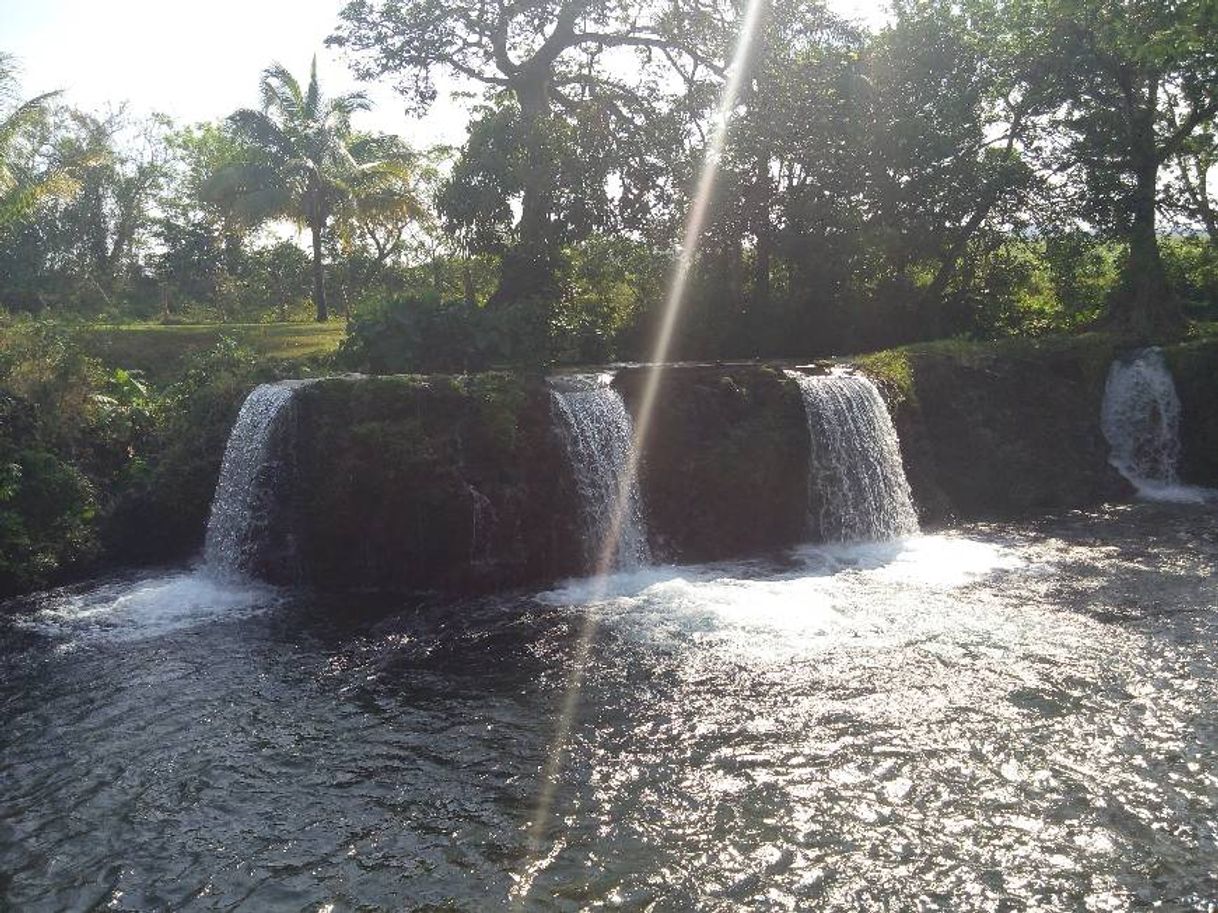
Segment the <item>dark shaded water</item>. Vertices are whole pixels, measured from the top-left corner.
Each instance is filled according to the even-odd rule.
[[[220,585],[187,573],[111,583],[48,598],[36,610],[0,623],[0,910],[488,910],[510,906],[542,910],[1039,910],[1218,910],[1218,521],[1210,508],[1146,505],[1019,526],[980,527],[897,546],[802,551],[777,562],[645,571],[613,578],[610,597],[588,608],[586,583],[540,595],[407,610]],[[590,616],[600,620],[573,740],[541,858],[530,855],[527,828],[579,629]]]

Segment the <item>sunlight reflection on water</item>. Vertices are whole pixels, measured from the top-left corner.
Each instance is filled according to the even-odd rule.
[[[882,546],[807,548],[774,559],[616,574],[604,599],[586,605],[588,581],[572,581],[537,597],[519,593],[422,608],[405,600],[359,622],[360,600],[268,591],[269,605],[180,572],[62,592],[24,617],[0,622],[0,728],[6,740],[0,829],[0,906],[32,911],[74,909],[341,909],[502,909],[524,858],[536,861],[527,910],[879,910],[1211,910],[1218,892],[1218,613],[1218,519],[1204,509],[1141,505],[1036,524],[1002,524]],[[536,782],[585,618],[600,619],[541,858],[531,856]]]

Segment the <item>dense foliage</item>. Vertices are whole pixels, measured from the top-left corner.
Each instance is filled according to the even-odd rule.
[[[44,321],[24,321],[0,329],[0,596],[47,584],[90,568],[98,559],[110,564],[182,558],[199,545],[227,434],[242,400],[255,383],[287,374],[298,375],[308,367],[262,359],[228,339],[190,357],[175,376],[156,386],[135,372],[105,366],[82,348],[82,332]]]
[[[361,77],[391,81],[414,111],[434,102],[438,78],[455,78],[480,91],[462,148],[426,150],[357,129],[364,95],[326,96],[313,71],[305,82],[272,65],[258,83],[261,104],[214,123],[187,126],[70,108],[60,96],[22,97],[9,58],[0,57],[0,305],[10,313],[116,321],[274,321],[341,312],[352,320],[347,362],[382,370],[641,357],[657,316],[743,7],[736,3],[558,0],[529,4],[354,0],[344,8],[331,39]],[[1210,172],[1218,157],[1218,12],[1211,0],[899,0],[887,25],[871,32],[837,16],[818,0],[762,0],[768,4],[748,60],[692,278],[689,311],[675,342],[682,357],[801,355],[955,335],[982,337],[1072,330],[1103,318],[1144,336],[1178,333],[1184,316],[1213,317],[1218,269],[1218,222]]]

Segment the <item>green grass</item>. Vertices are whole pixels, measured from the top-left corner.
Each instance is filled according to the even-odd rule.
[[[340,320],[327,323],[230,324],[165,325],[156,324],[100,325],[90,327],[81,334],[80,341],[87,352],[110,366],[140,370],[153,379],[166,379],[178,373],[189,354],[211,348],[223,337],[230,337],[264,357],[274,359],[305,360],[328,355],[338,347],[345,333],[345,323]]]

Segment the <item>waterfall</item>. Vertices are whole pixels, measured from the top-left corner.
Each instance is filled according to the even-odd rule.
[[[291,411],[288,407],[300,382],[286,382],[278,384],[263,384],[254,389],[244,402],[228,439],[214,496],[206,535],[205,562],[211,573],[233,576],[246,572],[257,557],[262,535],[270,524],[274,504],[276,483],[282,466],[282,448],[276,446],[286,418]]]
[[[810,439],[809,521],[814,533],[824,540],[845,542],[890,539],[916,534],[919,528],[909,486],[904,470],[897,435],[885,403],[872,381],[861,375],[837,371],[828,375],[809,375],[793,371],[787,372],[801,387]]]
[[[1181,406],[1171,374],[1160,350],[1155,347],[1130,353],[1114,361],[1108,373],[1101,415],[1101,428],[1110,448],[1109,462],[1135,486],[1140,496],[1151,500],[1186,501],[1203,500],[1204,490],[1180,484],[1178,469],[1181,448],[1179,436]]]
[[[578,490],[583,528],[585,555],[590,566],[594,566],[610,528],[612,515],[616,510],[633,443],[633,425],[620,394],[612,387],[610,375],[580,375],[551,379],[552,411],[568,454]],[[623,513],[614,569],[627,569],[647,565],[651,560],[641,496],[636,479],[631,481],[621,509]]]

